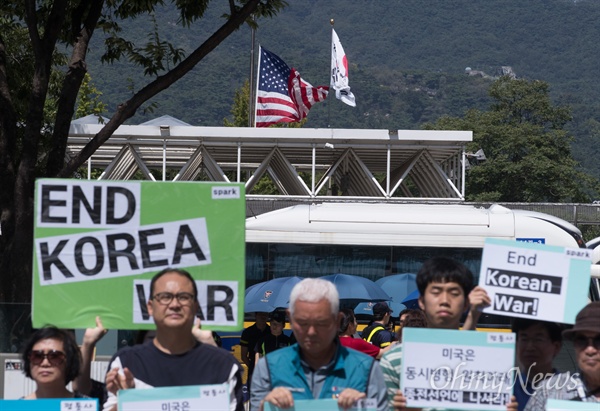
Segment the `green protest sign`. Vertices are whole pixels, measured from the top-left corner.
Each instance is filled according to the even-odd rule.
[[[95,316],[100,315],[105,327],[115,329],[152,329],[153,322],[146,309],[149,293],[149,283],[153,275],[167,267],[184,269],[190,272],[196,281],[201,310],[198,314],[204,327],[227,331],[239,330],[243,325],[243,301],[245,286],[245,196],[243,184],[191,182],[97,181],[43,179],[36,181],[34,236],[32,315],[34,327],[52,324],[67,328],[85,328],[93,325]]]

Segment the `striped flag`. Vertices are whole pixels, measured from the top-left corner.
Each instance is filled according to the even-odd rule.
[[[257,96],[255,123],[256,127],[266,127],[272,124],[287,122],[298,122],[307,116],[310,109],[314,103],[326,100],[329,88],[325,86],[314,87],[309,83],[302,79],[298,71],[290,67],[277,56],[263,48],[259,47],[260,55],[258,73]]]

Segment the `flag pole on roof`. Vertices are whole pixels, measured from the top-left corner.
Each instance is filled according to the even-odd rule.
[[[356,106],[354,94],[350,90],[348,79],[348,75],[349,71],[347,58],[338,36],[334,29],[334,19],[330,20],[332,28],[331,64],[331,87],[335,92],[336,98],[348,105],[354,107]]]
[[[254,109],[256,101],[255,96],[255,91],[253,85],[255,70],[255,34],[256,30],[254,24],[252,24],[251,27],[251,36],[250,65],[249,90],[248,113],[248,127],[255,127],[255,109]],[[255,22],[254,14],[252,14],[251,17],[253,23]]]

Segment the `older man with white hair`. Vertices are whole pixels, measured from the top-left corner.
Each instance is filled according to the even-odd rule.
[[[339,303],[339,295],[333,283],[321,279],[307,278],[298,283],[291,292],[288,313],[292,329],[297,340],[297,344],[270,353],[260,360],[256,366],[252,380],[251,391],[251,411],[262,411],[264,403],[268,402],[282,409],[294,407],[294,400],[337,398],[339,406],[345,409],[354,405],[357,400],[364,398],[374,399],[377,405],[377,411],[383,411],[387,409],[386,389],[379,363],[369,356],[341,345],[337,336],[340,322]]]

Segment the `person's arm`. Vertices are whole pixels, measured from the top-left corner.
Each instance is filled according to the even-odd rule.
[[[377,406],[377,411],[386,411],[389,409],[388,400],[388,396],[386,388],[386,384],[380,363],[381,362],[375,361],[371,369],[369,379],[369,383],[367,388],[366,397],[370,399],[375,399]]]
[[[73,380],[72,385],[73,390],[81,393],[85,395],[89,395],[92,389],[91,372],[91,364],[94,356],[94,352],[96,344],[107,332],[103,325],[99,316],[96,316],[96,327],[92,328],[87,328],[84,334],[82,344],[80,348],[82,362],[79,376]]]
[[[383,355],[398,344],[398,341],[393,341],[389,346],[380,349],[378,355],[377,353],[376,359],[379,360],[383,357]]]
[[[510,399],[506,409],[508,411],[517,411],[518,409],[518,404],[515,396],[513,394]]]
[[[240,344],[241,348],[240,353],[242,362],[247,365],[249,370],[252,366],[252,360],[249,355],[250,353],[248,345],[249,343],[248,333],[248,329],[245,329],[242,333],[240,340]]]
[[[244,364],[246,364],[249,368],[251,365],[251,363],[249,359],[249,351],[247,346],[241,345],[241,359]]]
[[[196,340],[203,343],[217,347],[217,345],[214,339],[211,331],[207,330],[201,330],[201,323],[200,319],[196,317],[194,321],[194,324],[192,329],[192,333]]]
[[[400,392],[400,379],[401,361],[402,351],[401,346],[393,350],[386,352],[380,360],[380,367],[383,375],[386,388],[387,399],[390,409],[396,409],[394,406],[395,395]]]
[[[244,411],[243,393],[242,372],[241,365],[236,361],[232,368],[227,382],[229,387],[230,393],[230,411]]]
[[[250,405],[250,411],[261,411],[262,403],[266,396],[270,393],[272,388],[267,364],[265,358],[261,358],[255,365],[254,371],[252,376],[250,394],[251,394]]]
[[[491,300],[485,289],[477,285],[469,294],[468,298],[470,308],[462,328],[464,330],[475,330],[483,308],[490,306]]]
[[[120,389],[130,389],[136,387],[135,379],[131,371],[125,367],[123,368],[119,357],[117,355],[111,362],[105,379],[108,397],[103,407],[103,411],[117,411],[117,394]]]
[[[338,407],[345,410],[354,407],[356,401],[361,399],[366,398],[366,394],[358,391],[358,390],[350,388],[346,388],[339,394],[338,398]]]

